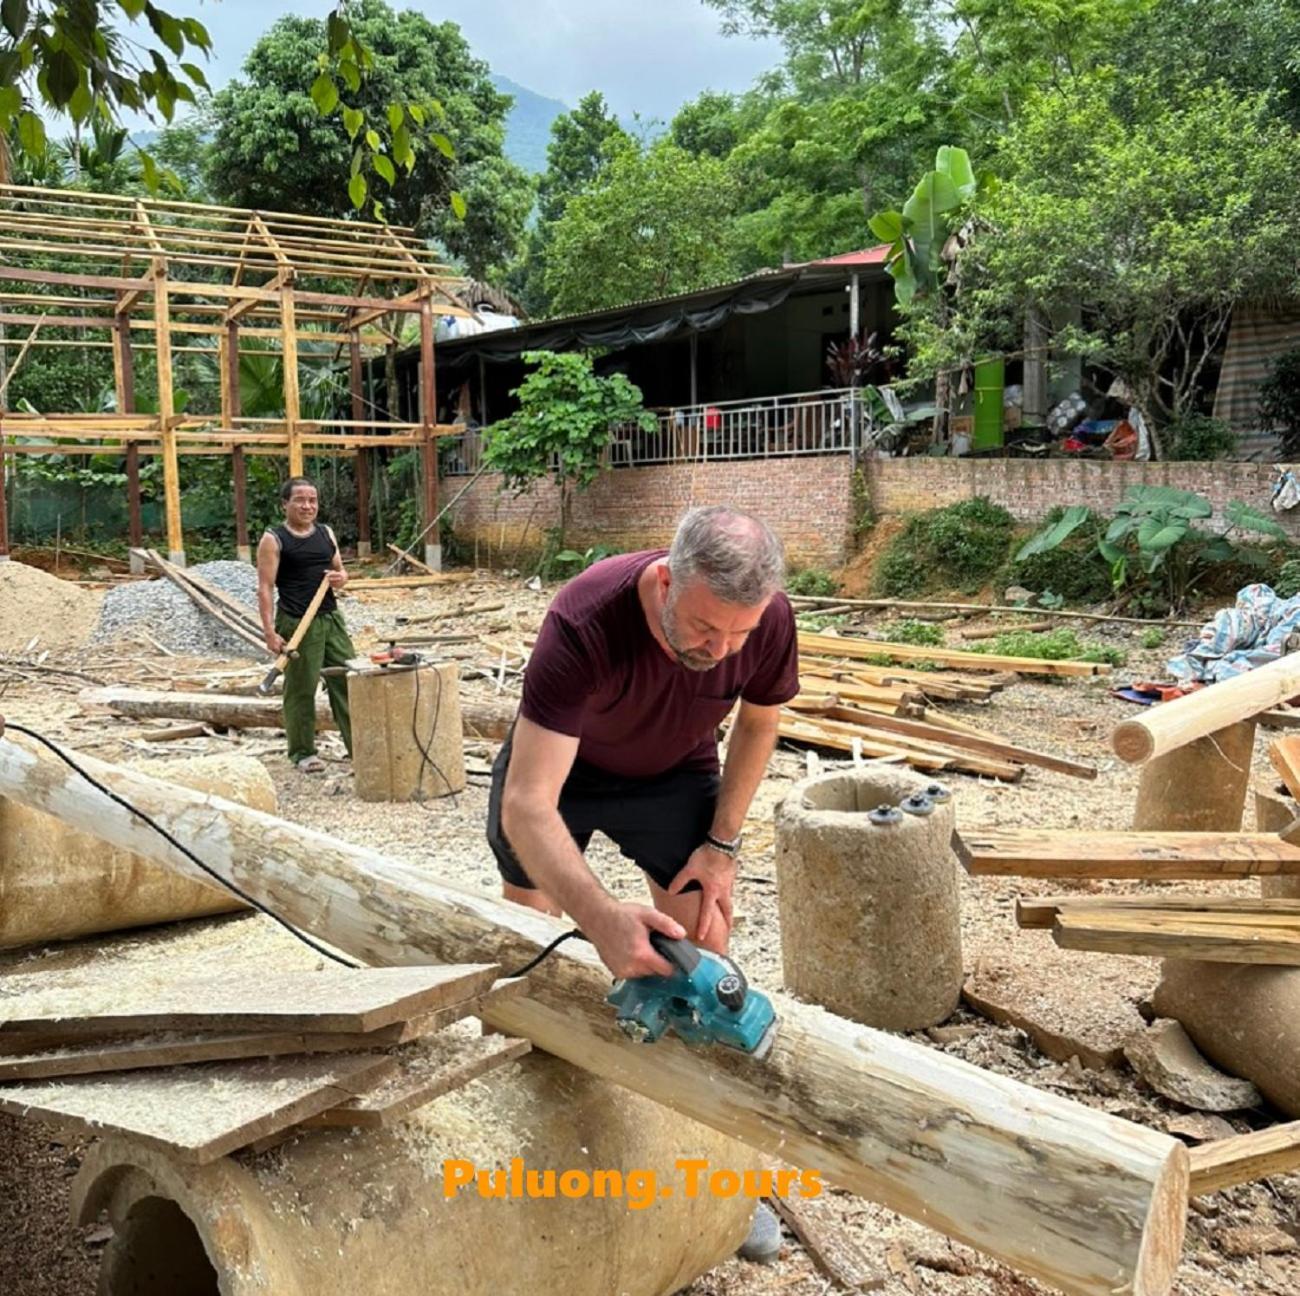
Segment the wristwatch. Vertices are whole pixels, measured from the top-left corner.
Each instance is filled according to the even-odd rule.
[[[705,833],[705,844],[719,852],[733,858],[737,857],[743,838],[743,834],[738,834],[734,839],[728,840],[720,839],[710,832]]]

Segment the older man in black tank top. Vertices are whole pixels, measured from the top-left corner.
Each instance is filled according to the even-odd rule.
[[[331,586],[283,676],[283,709],[290,760],[303,772],[318,773],[325,768],[315,749],[315,696],[323,667],[343,665],[356,654],[333,595],[347,580],[332,530],[317,520],[318,490],[311,480],[295,476],[280,489],[286,522],[265,532],[258,547],[259,605],[267,649],[278,654],[292,635],[327,571]],[[345,678],[331,675],[325,679],[331,708],[349,754],[353,748]]]

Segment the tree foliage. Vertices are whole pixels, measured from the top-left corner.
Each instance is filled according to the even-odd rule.
[[[623,375],[596,376],[590,358],[584,353],[525,352],[524,362],[537,366],[512,393],[519,401],[518,411],[488,429],[484,454],[485,465],[502,474],[502,489],[521,493],[543,478],[554,476],[561,502],[557,548],[562,549],[574,490],[586,490],[600,470],[602,455],[617,426],[635,424],[652,430],[654,417],[643,410],[641,391]]]
[[[381,214],[437,238],[476,275],[484,275],[514,254],[531,197],[527,178],[502,155],[505,113],[510,101],[493,88],[486,65],[476,58],[454,23],[434,24],[415,11],[394,12],[383,0],[356,0],[351,27],[369,56],[365,77],[345,80],[350,102],[325,90],[317,54],[334,35],[331,23],[294,16],[280,19],[251,51],[243,76],[213,96],[214,144],[208,178],[214,192],[232,204],[338,216],[373,200]],[[368,159],[379,179],[366,183],[362,169]],[[346,191],[334,177],[353,176]],[[383,130],[364,123],[382,120]]]
[[[734,182],[723,163],[709,156],[692,156],[666,139],[644,150],[630,140],[617,151],[592,187],[570,199],[554,228],[544,280],[555,311],[562,314],[677,293],[728,279],[736,267],[730,248],[729,223],[737,197]]]

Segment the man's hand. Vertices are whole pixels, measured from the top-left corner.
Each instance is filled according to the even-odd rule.
[[[273,630],[266,634],[265,639],[265,643],[268,650],[274,655],[279,655],[285,649],[287,641],[278,633]]]
[[[616,978],[631,978],[651,975],[670,976],[674,968],[650,945],[649,932],[658,931],[672,939],[682,939],[687,935],[681,925],[669,916],[649,906],[615,902],[603,910],[598,919],[583,924],[583,930],[595,947],[602,961]]]
[[[336,591],[341,589],[346,583],[348,579],[346,571],[335,569],[330,569],[327,573],[331,589]]]
[[[695,850],[667,888],[668,894],[677,895],[692,881],[698,882],[702,892],[696,930],[690,937],[698,944],[709,944],[709,948],[724,949],[732,926],[732,892],[736,871],[736,860],[706,845],[702,845]]]

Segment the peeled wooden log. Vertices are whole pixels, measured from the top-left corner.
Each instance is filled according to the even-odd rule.
[[[1146,709],[1142,714],[1119,723],[1112,732],[1112,747],[1119,757],[1130,764],[1144,762],[1254,716],[1300,694],[1300,654],[1291,654],[1237,677],[1214,684],[1180,698]]]
[[[243,909],[242,902],[211,882],[190,880],[126,848],[105,846],[97,836],[71,827],[54,817],[0,797],[0,949]],[[278,809],[275,788],[263,764],[248,756],[218,755],[179,760],[139,762],[136,767],[172,782],[268,812]]]
[[[92,1222],[106,1209],[114,1231],[102,1254],[98,1291],[103,1296],[182,1293],[191,1296],[409,1296],[413,1293],[563,1292],[567,1296],[654,1296],[679,1290],[731,1254],[744,1236],[754,1200],[685,1193],[678,1158],[706,1159],[713,1168],[758,1175],[757,1159],[743,1144],[551,1058],[535,1055],[417,1110],[392,1129],[367,1131],[360,1139],[342,1131],[311,1131],[261,1156],[244,1154],[193,1167],[118,1135],[92,1146],[73,1185],[74,1212]],[[444,1174],[463,1174],[456,1162],[508,1176],[513,1158],[522,1158],[524,1170],[553,1172],[552,1196],[520,1199],[482,1198],[473,1183],[446,1197]],[[605,1174],[606,1194],[565,1197],[558,1186],[563,1171]],[[675,1190],[660,1198],[656,1186]]]
[[[1158,1015],[1178,1020],[1201,1052],[1224,1071],[1252,1082],[1269,1101],[1291,1116],[1300,1116],[1300,968],[1278,967],[1185,960],[1166,960],[1152,1001]]]
[[[720,1048],[692,1050],[670,1037],[649,1047],[634,1044],[617,1028],[607,1002],[608,975],[589,948],[570,942],[530,974],[531,997],[486,1008],[487,1023],[741,1140],[892,1208],[1077,1296],[1162,1296],[1170,1290],[1182,1243],[1188,1176],[1187,1150],[1171,1137],[974,1067],[906,1039],[857,1025],[794,1001],[778,998],[780,1028],[771,1052],[762,1060]],[[508,971],[519,967],[568,926],[543,914],[443,882],[431,873],[319,832],[79,756],[89,770],[281,916],[370,964],[491,961]],[[0,792],[190,873],[192,865],[139,819],[94,791],[52,757],[0,740]]]
[[[900,813],[898,822],[877,826],[867,814],[881,804],[896,806],[908,796],[934,786],[933,781],[904,770],[875,766],[803,780],[793,787],[776,811],[776,871],[785,986],[798,996],[862,1024],[893,1030],[919,1030],[941,1023],[954,1011],[960,999],[963,975],[958,868],[950,846],[954,823],[952,802],[937,804],[927,816]]]
[[[154,690],[110,686],[83,690],[77,697],[82,708],[107,707],[121,715],[141,719],[173,719],[197,721],[225,728],[283,727],[282,704],[279,698],[196,692]],[[515,707],[511,704],[471,697],[461,694],[460,711],[465,735],[494,740],[504,739],[514,719]],[[322,693],[317,699],[317,731],[336,728],[326,696]]]

